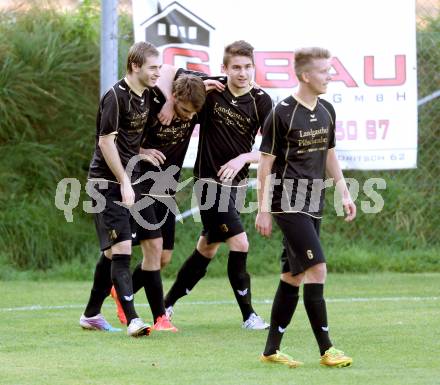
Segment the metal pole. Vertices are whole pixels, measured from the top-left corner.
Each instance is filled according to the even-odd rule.
[[[101,0],[101,36],[100,81],[100,95],[102,96],[118,79],[118,9],[117,11],[118,0]]]

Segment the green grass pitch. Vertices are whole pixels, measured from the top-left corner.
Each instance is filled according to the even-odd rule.
[[[136,339],[128,337],[125,332],[114,334],[84,331],[77,325],[89,292],[90,282],[54,282],[5,281],[0,283],[0,385],[50,384],[161,385],[312,385],[316,384],[421,385],[440,384],[439,344],[440,296],[440,274],[401,274],[385,273],[367,275],[329,274],[326,293],[331,337],[336,347],[343,350],[355,359],[351,368],[335,369],[319,367],[319,353],[301,301],[284,337],[283,346],[289,354],[306,364],[297,369],[259,363],[258,357],[264,347],[267,331],[250,331],[241,329],[241,316],[226,278],[204,278],[191,294],[177,303],[174,321],[180,333],[153,333],[148,337]],[[277,284],[278,276],[258,277],[253,280],[254,307],[265,319],[269,319],[271,303]],[[136,302],[139,313],[151,322],[151,315],[143,291],[136,295]],[[112,301],[107,299],[102,312],[112,324],[118,325]],[[169,287],[171,281],[164,281],[165,289]]]

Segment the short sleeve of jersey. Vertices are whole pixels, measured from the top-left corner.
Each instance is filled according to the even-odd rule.
[[[159,113],[166,101],[166,97],[158,87],[155,87],[151,89],[150,96],[150,110],[149,115],[155,115]]]
[[[335,131],[336,113],[331,103],[324,101],[324,104],[327,110],[329,111],[331,118],[330,128],[328,145],[328,149],[334,148],[336,145]]]
[[[257,92],[256,96],[256,100],[258,116],[259,121],[260,125],[260,129],[262,129],[265,121],[268,116],[273,108],[273,102],[271,98],[268,94],[261,90]]]
[[[276,156],[280,156],[280,146],[282,138],[282,127],[279,120],[278,114],[276,114],[276,109],[272,109],[272,110],[268,115],[264,123],[262,133],[262,141],[260,147],[260,152]]]
[[[160,111],[166,101],[166,98],[162,92],[158,87],[151,88],[150,99],[150,109],[148,119],[145,125],[141,141],[141,147],[146,140],[149,133],[149,129],[156,124],[157,120],[158,120],[157,115]]]
[[[100,106],[101,111],[101,115],[99,131],[99,136],[103,136],[118,132],[119,118],[119,108],[120,110],[119,101],[112,87],[105,95],[101,101]]]

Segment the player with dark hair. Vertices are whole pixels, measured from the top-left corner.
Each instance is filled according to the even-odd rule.
[[[165,314],[162,280],[160,271],[171,259],[174,246],[175,224],[175,192],[180,173],[193,130],[198,121],[198,115],[204,104],[206,96],[205,84],[200,77],[184,74],[180,76],[180,71],[173,83],[171,96],[174,105],[175,117],[169,125],[162,125],[158,119],[157,114],[166,102],[165,96],[159,92],[153,103],[154,107],[149,117],[140,151],[145,162],[141,162],[141,176],[140,189],[143,196],[149,197],[150,201],[148,205],[140,211],[141,220],[133,226],[134,244],[140,244],[143,255],[143,261],[136,266],[132,276],[134,294],[143,286],[153,315],[154,323],[153,329],[159,331],[177,331]],[[122,324],[126,322],[124,313],[119,301],[115,301],[118,307],[118,316]]]
[[[200,209],[200,213],[203,225],[203,230],[195,249],[179,270],[177,277],[165,298],[168,315],[173,313],[173,307],[178,299],[190,292],[200,279],[206,274],[207,268],[222,242],[226,243],[230,251],[227,266],[228,276],[243,317],[243,327],[249,329],[264,329],[269,326],[254,310],[251,303],[251,292],[250,277],[246,269],[246,264],[249,245],[248,240],[240,219],[237,194],[246,194],[249,164],[258,162],[259,152],[251,152],[257,132],[272,108],[272,101],[268,94],[252,85],[255,68],[252,45],[242,40],[229,45],[225,48],[222,68],[227,77],[226,88],[221,92],[213,91],[208,94],[204,108],[205,118],[201,125],[198,151],[194,172],[196,178],[195,189]]]
[[[145,42],[138,42],[131,47],[128,54],[126,76],[115,84],[101,99],[96,124],[96,144],[88,175],[89,182],[93,183],[94,198],[104,198],[106,204],[103,210],[95,215],[95,222],[102,253],[95,269],[93,285],[88,303],[79,323],[82,328],[96,330],[115,331],[100,312],[104,300],[109,294],[113,284],[128,322],[127,334],[135,337],[150,334],[150,326],[139,318],[134,307],[132,282],[129,268],[132,248],[131,217],[129,208],[139,199],[134,183],[139,177],[139,163],[133,169],[127,168],[131,159],[139,154],[144,128],[148,118],[152,101],[156,96],[153,88],[159,78],[161,65],[158,51],[152,44]]]
[[[325,49],[313,47],[300,49],[295,52],[295,70],[299,83],[298,91],[280,102],[266,120],[264,124],[262,144],[260,148],[261,154],[258,170],[258,213],[256,219],[256,230],[267,238],[271,233],[273,216],[284,236],[284,248],[282,256],[282,269],[279,285],[272,305],[270,327],[264,351],[260,358],[262,362],[277,363],[296,368],[302,364],[279,350],[283,334],[291,320],[298,302],[300,284],[303,284],[304,305],[321,354],[320,364],[331,367],[344,367],[352,364],[352,359],[334,347],[330,339],[327,318],[326,305],[323,294],[326,275],[326,262],[319,238],[319,229],[323,209],[325,172],[333,179],[341,196],[347,222],[353,220],[356,215],[356,207],[351,198],[335,153],[335,110],[329,102],[319,98],[319,95],[324,94],[331,79],[330,70],[330,52]],[[270,191],[273,186],[273,196],[270,200]],[[276,180],[271,179],[274,173]]]

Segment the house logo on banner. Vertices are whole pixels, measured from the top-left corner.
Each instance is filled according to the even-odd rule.
[[[162,10],[158,2],[158,12],[141,23],[141,27],[144,31],[145,40],[150,42],[159,48],[163,48],[163,57],[164,63],[175,63],[175,57],[192,58],[200,59],[200,63],[186,63],[186,68],[193,70],[201,71],[209,74],[209,54],[207,49],[210,48],[211,36],[215,28],[192,12],[177,2],[173,2]],[[193,48],[185,48],[189,45],[202,47],[206,47],[206,50],[197,50]]]

